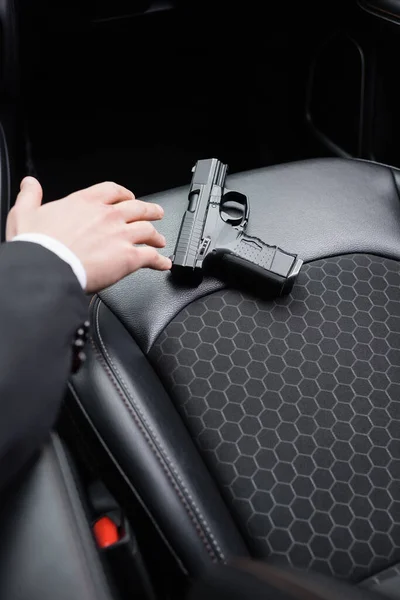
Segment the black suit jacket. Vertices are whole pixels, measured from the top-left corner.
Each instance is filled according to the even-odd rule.
[[[76,330],[87,317],[87,298],[70,266],[53,253],[37,244],[26,242],[13,242],[0,245],[0,470],[0,493],[41,445],[54,423],[62,400],[71,367],[71,350]]]

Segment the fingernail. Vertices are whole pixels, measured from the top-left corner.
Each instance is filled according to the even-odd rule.
[[[21,181],[20,188],[21,189],[26,185],[31,185],[35,183],[36,183],[36,179],[34,177],[28,176]]]
[[[166,243],[166,238],[161,234],[160,234],[162,241],[165,246]]]
[[[161,214],[162,217],[164,214],[164,209],[159,205],[157,205]]]

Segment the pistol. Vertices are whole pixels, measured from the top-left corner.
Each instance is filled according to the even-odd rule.
[[[198,161],[192,171],[193,175],[188,198],[188,205],[182,221],[174,253],[172,257],[172,274],[179,275],[181,279],[193,274],[202,277],[202,273],[205,268],[212,271],[218,271],[222,278],[229,273],[234,281],[255,281],[259,284],[261,278],[274,294],[284,295],[290,292],[303,263],[296,254],[289,253],[276,246],[272,246],[257,238],[245,234],[250,212],[250,208],[247,196],[239,192],[227,190],[225,184],[228,167],[215,158]]]

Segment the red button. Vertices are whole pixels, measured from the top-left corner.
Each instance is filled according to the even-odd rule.
[[[118,529],[115,523],[108,517],[104,516],[99,519],[93,526],[93,530],[97,543],[100,548],[106,548],[111,546],[119,541],[119,534]]]

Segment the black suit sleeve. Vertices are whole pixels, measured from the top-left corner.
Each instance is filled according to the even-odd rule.
[[[4,488],[40,446],[54,424],[65,390],[71,366],[71,346],[77,329],[87,317],[87,298],[70,266],[53,253],[37,244],[26,242],[13,242],[0,245],[0,450],[0,490]]]

